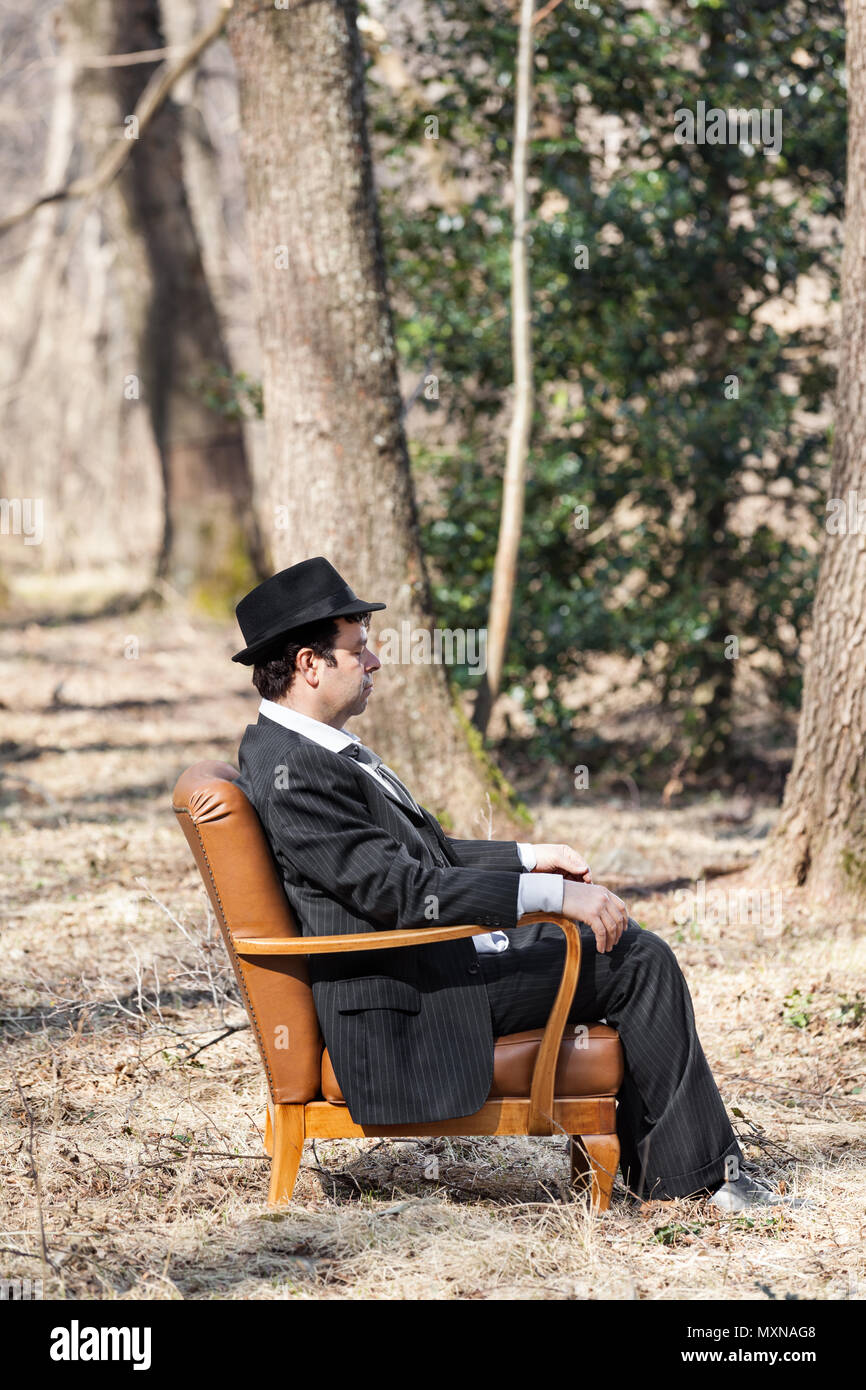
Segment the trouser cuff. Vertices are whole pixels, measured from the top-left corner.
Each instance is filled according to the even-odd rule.
[[[743,1162],[743,1155],[738,1143],[734,1138],[719,1156],[698,1168],[686,1173],[667,1176],[659,1176],[651,1180],[648,1174],[645,1180],[643,1198],[648,1200],[683,1197],[698,1195],[707,1190],[715,1192],[724,1182],[725,1159],[730,1156],[735,1156],[739,1162]]]

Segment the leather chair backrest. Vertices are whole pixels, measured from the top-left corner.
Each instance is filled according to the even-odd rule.
[[[173,807],[196,861],[216,915],[264,1063],[272,1100],[276,1103],[301,1103],[319,1097],[323,1044],[314,1007],[306,961],[303,957],[240,957],[235,945],[247,937],[298,937],[298,927],[285,894],[276,863],[256,811],[237,784],[238,771],[228,764],[205,760],[188,768],[179,778],[173,793]]]

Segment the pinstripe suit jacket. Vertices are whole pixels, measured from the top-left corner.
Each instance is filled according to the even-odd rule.
[[[421,818],[403,809],[355,762],[261,715],[256,725],[247,726],[239,748],[240,786],[257,811],[281,872],[286,893],[304,935],[343,934],[412,927],[477,923],[494,929],[516,925],[519,875],[524,870],[515,842],[449,839],[433,815],[423,807]],[[360,1124],[423,1122],[473,1113],[485,1102],[493,1079],[493,1037],[487,993],[471,938],[452,942],[309,958],[314,1003],[334,1070],[353,1118]]]

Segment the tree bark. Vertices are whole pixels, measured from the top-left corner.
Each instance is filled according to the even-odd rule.
[[[374,616],[373,635],[431,633],[429,583],[419,542],[416,507],[401,413],[397,360],[366,122],[363,61],[353,0],[315,0],[286,9],[240,0],[229,19],[228,32],[239,75],[251,253],[261,321],[268,483],[261,516],[277,565],[284,567],[318,553],[327,556],[362,598],[387,602],[387,610]],[[444,665],[410,661],[384,664],[363,720],[363,737],[390,763],[428,806],[470,836],[489,833],[483,817],[490,794],[497,837],[517,831],[507,788],[483,754],[451,696]]]
[[[806,886],[818,900],[843,897],[866,902],[866,645],[866,516],[861,523],[858,503],[866,504],[866,276],[866,0],[849,0],[847,7],[848,140],[845,233],[842,267],[842,319],[833,462],[831,468],[828,509],[794,763],[787,782],[780,820],[755,871],[765,878],[769,872]]]

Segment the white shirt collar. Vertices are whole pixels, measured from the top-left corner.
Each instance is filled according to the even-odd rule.
[[[263,698],[260,703],[259,713],[308,738],[337,753],[351,742],[362,742],[357,735],[345,729],[337,730],[331,726],[281,704]]]

